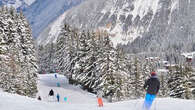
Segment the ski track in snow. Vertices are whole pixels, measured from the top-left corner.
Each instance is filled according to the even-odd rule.
[[[45,75],[39,75],[39,79],[38,84],[39,92],[38,94],[42,96],[43,101],[39,101],[36,99],[34,99],[14,94],[5,93],[0,90],[0,110],[142,110],[143,99],[135,100],[124,101],[113,103],[109,103],[104,101],[104,107],[101,108],[97,106],[97,103],[96,96],[80,89],[78,86],[76,87],[72,85],[69,85],[67,80],[64,76],[60,75],[59,74],[57,79],[55,79],[54,74],[47,74]],[[184,100],[180,99],[164,98],[159,98],[154,101],[151,110],[195,110],[195,100]],[[48,101],[48,94],[51,87],[54,91],[56,96],[56,91],[57,93],[58,91],[62,98],[62,96],[67,96],[68,98],[67,103],[60,99],[60,103],[56,102],[56,100],[51,102]],[[62,87],[56,87],[56,82],[60,82],[61,86]]]

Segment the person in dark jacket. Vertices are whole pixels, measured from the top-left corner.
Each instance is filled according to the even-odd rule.
[[[152,102],[153,102],[160,88],[160,82],[158,78],[157,77],[156,72],[151,72],[151,77],[146,81],[144,85],[144,89],[146,89],[147,93],[146,94],[144,103],[143,108],[143,110],[150,110],[151,106],[152,106]]]
[[[108,96],[108,102],[111,102],[112,104],[112,98],[114,94],[113,90],[109,90],[111,91],[107,94]]]
[[[40,100],[42,100],[40,95],[39,97],[38,95],[38,100],[42,101]]]
[[[54,96],[54,92],[52,88],[49,93],[49,96]]]

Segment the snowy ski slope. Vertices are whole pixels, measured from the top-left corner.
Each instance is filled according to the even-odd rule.
[[[0,91],[0,110],[142,110],[143,99],[137,100],[121,101],[123,102],[111,103],[105,102],[103,108],[98,108],[96,100],[96,96],[80,89],[79,87],[75,87],[71,85],[69,85],[65,77],[60,75],[59,74],[57,79],[56,80],[53,74],[49,74],[51,75],[39,75],[39,82],[38,88],[39,86],[39,92],[38,94],[42,96],[43,100],[44,101],[40,101],[26,97],[21,96],[7,93]],[[151,110],[195,110],[195,101],[193,100],[186,100],[167,98],[158,98],[154,103]],[[47,95],[49,91],[51,88],[54,89],[54,93],[59,92],[59,95],[68,97],[67,103],[60,99],[60,103],[59,103],[55,101],[48,101],[48,97]],[[56,87],[57,82],[61,83],[61,87]]]

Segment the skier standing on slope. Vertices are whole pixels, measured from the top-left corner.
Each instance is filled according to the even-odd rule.
[[[102,102],[103,91],[101,90],[100,89],[97,93],[97,98],[99,107],[103,107],[103,100]]]
[[[54,92],[52,88],[49,92],[48,97],[49,95],[48,100],[49,101],[54,101]]]
[[[158,78],[157,77],[156,73],[155,72],[151,72],[151,77],[146,81],[144,85],[144,89],[146,89],[147,93],[146,94],[144,103],[143,108],[143,110],[150,110],[151,106],[152,106],[152,102],[153,102],[155,98],[157,93],[158,93],[160,86],[160,82]]]
[[[60,96],[57,92],[57,96],[56,96],[58,103],[60,100]]]
[[[55,78],[57,78],[57,74],[55,73],[54,77],[55,75]]]
[[[54,92],[52,88],[49,93],[49,96],[54,96]]]
[[[38,95],[38,100],[42,101],[40,100],[42,100],[40,95],[39,97]]]
[[[112,102],[112,98],[114,94],[113,90],[111,90],[108,94],[108,100],[111,104]]]

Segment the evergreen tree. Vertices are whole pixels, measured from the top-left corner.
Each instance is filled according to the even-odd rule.
[[[138,58],[135,58],[133,66],[132,70],[133,68],[133,75],[131,77],[131,83],[133,87],[134,88],[132,88],[134,92],[134,96],[137,98],[144,96],[143,90],[144,80],[144,76],[141,74],[144,74],[140,72],[142,72],[141,69],[141,63]]]
[[[58,60],[56,60],[58,64],[57,63],[57,68],[59,69],[61,74],[65,74],[66,69],[67,70],[66,66],[67,68],[67,63],[69,63],[69,61],[67,61],[70,56],[68,54],[68,50],[69,52],[68,48],[69,46],[68,44],[69,40],[68,42],[69,34],[69,30],[68,32],[69,28],[68,30],[69,27],[66,25],[65,24],[63,29],[62,29],[60,34],[57,40],[56,47],[56,51],[55,55],[57,59]]]
[[[160,84],[159,96],[163,97],[167,97],[169,94],[168,83],[169,75],[165,72],[160,72],[162,73],[158,73],[159,79],[160,79],[160,83],[161,85]]]
[[[96,44],[94,40],[96,38],[94,38],[95,36],[92,32],[91,34],[88,30],[86,38],[87,43],[88,42],[86,46],[88,46],[87,56],[83,57],[84,58],[83,60],[88,61],[84,63],[87,65],[85,65],[83,73],[85,73],[81,76],[83,76],[83,79],[81,81],[83,85],[87,90],[88,88],[88,91],[93,92],[95,87],[95,83],[97,74],[97,61],[96,54],[97,56]],[[84,43],[85,42],[80,42],[80,44]],[[82,48],[81,46],[80,48]],[[80,59],[82,60],[82,58]]]
[[[79,61],[78,53],[80,42],[79,43],[79,38],[80,34],[78,33],[76,32],[78,31],[71,29],[67,24],[66,28],[67,27],[68,34],[67,45],[67,58],[66,67],[65,69],[67,70],[67,74],[65,75],[67,75],[69,79],[69,83],[72,84],[77,84],[80,82],[76,81],[76,79],[72,76],[74,76],[76,63]]]
[[[169,80],[168,80],[170,91],[170,96],[172,97],[179,98],[188,99],[192,99],[193,97],[192,89],[193,91],[194,89],[193,85],[192,87],[192,82],[190,80],[192,76],[192,72],[191,71],[188,67],[180,66],[181,67],[176,67],[176,71],[171,73],[170,72],[171,76]]]
[[[90,89],[90,86],[92,86],[90,82],[92,80],[89,78],[93,77],[92,73],[96,71],[93,71],[95,65],[93,65],[93,61],[94,59],[92,57],[92,48],[90,46],[90,35],[88,35],[83,31],[79,39],[79,48],[77,52],[78,61],[75,64],[73,76],[73,79],[77,80],[80,84],[86,88]]]
[[[35,96],[37,91],[37,82],[36,84],[37,76],[37,70],[38,68],[36,54],[35,47],[34,43],[31,29],[29,24],[25,18],[22,13],[20,13],[20,17],[21,21],[19,20],[18,28],[17,30],[20,36],[20,46],[22,51],[22,55],[24,59],[23,60],[21,63],[21,68],[22,66],[23,73],[25,76],[25,81],[23,81],[23,86],[24,90],[22,91],[25,91],[24,95],[31,95]],[[19,25],[22,24],[23,22],[23,25]],[[19,22],[23,21],[22,22],[22,23]]]
[[[42,74],[46,72],[45,70],[45,66],[46,66],[44,62],[44,56],[43,58],[44,54],[44,46],[40,45],[37,47],[37,53],[38,63],[37,61],[39,69],[39,73],[43,73]]]
[[[117,53],[112,44],[110,40],[108,35],[106,35],[100,45],[102,45],[101,49],[100,47],[99,54],[100,54],[98,60],[98,68],[99,74],[97,78],[98,80],[97,90],[101,89],[104,93],[104,96],[108,96],[112,95],[113,100],[118,101],[116,100],[121,100],[125,93],[123,93],[124,87],[123,85],[124,81],[124,71],[119,67],[121,67],[120,60],[120,58],[117,58]],[[122,72],[123,71],[123,73],[119,73]]]
[[[33,97],[36,95],[37,89],[36,81],[37,77],[37,61],[35,55],[35,50],[32,38],[32,34],[29,26],[28,23],[22,14],[23,13],[17,14],[16,11],[12,8],[8,9],[3,7],[0,16],[1,21],[0,24],[0,31],[1,29],[0,36],[0,45],[1,57],[2,55],[0,62],[3,69],[1,69],[0,74],[0,85],[3,89],[5,91],[15,93],[22,95]]]

